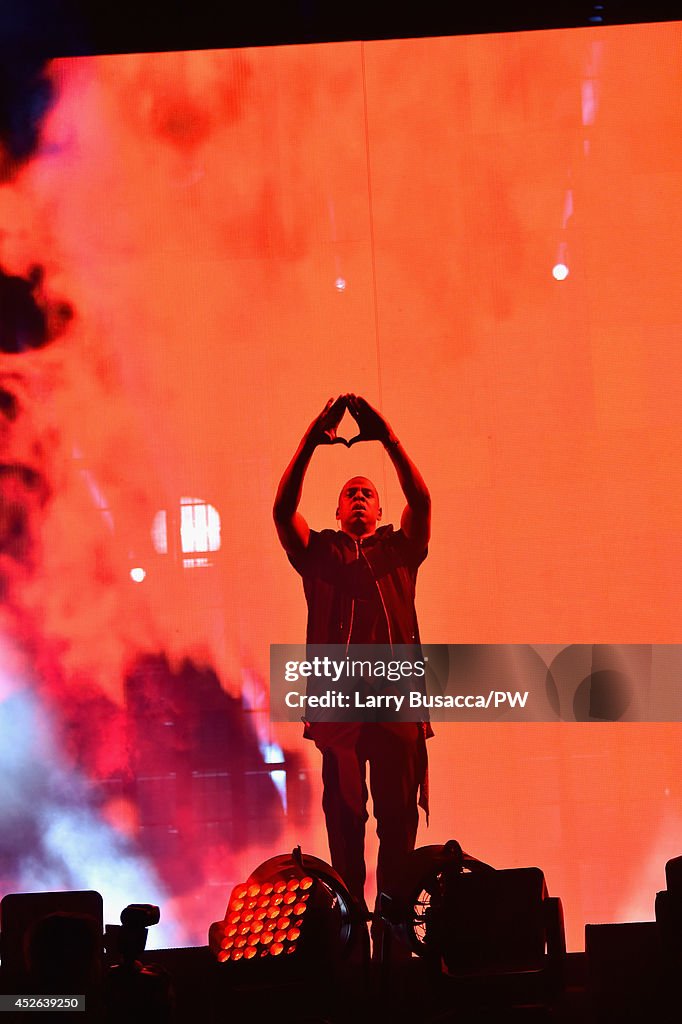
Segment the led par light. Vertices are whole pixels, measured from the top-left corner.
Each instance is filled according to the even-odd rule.
[[[209,935],[210,946],[219,963],[235,962],[295,955],[298,950],[310,903],[319,900],[319,883],[310,876],[291,876],[260,884],[254,882],[237,885],[232,892],[224,920],[212,925]]]
[[[260,865],[244,883],[236,885],[231,894],[224,919],[211,925],[209,931],[209,946],[217,961],[228,971],[264,971],[275,973],[290,969],[278,966],[286,961],[306,968],[315,963],[330,963],[343,957],[355,940],[363,919],[360,911],[340,878],[328,864],[315,858],[303,855],[298,847],[292,854],[274,857]]]

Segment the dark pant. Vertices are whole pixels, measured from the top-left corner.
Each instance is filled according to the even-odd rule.
[[[323,756],[323,803],[332,863],[354,897],[364,903],[365,864],[364,855],[365,824],[368,818],[366,768],[369,763],[369,781],[379,840],[377,871],[377,890],[391,895],[397,892],[408,854],[414,850],[418,823],[417,801],[419,785],[424,776],[426,755],[422,726],[414,723],[315,723],[313,737]]]

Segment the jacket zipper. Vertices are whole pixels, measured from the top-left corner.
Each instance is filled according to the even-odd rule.
[[[349,626],[348,634],[346,644],[345,652],[347,657],[351,638],[353,625],[354,615],[354,606],[355,602],[353,597],[352,599]]]
[[[391,653],[393,655],[393,647],[390,621],[383,595],[379,582],[372,569],[371,564],[363,549],[361,554],[367,565],[378,592],[383,610],[386,622]],[[361,551],[361,547],[358,541],[355,541],[359,560]]]
[[[351,598],[351,609],[348,632],[345,651],[347,657],[351,639],[354,617],[354,611],[355,599]],[[360,557],[358,541],[354,541],[356,548],[356,560],[359,560]]]

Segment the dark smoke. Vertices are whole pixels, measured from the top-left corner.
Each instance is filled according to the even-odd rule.
[[[187,658],[174,670],[164,654],[148,654],[137,658],[126,680],[126,695],[130,782],[134,786],[140,825],[138,841],[174,894],[193,888],[206,873],[206,847],[219,836],[236,852],[255,842],[267,845],[275,842],[284,824],[282,807],[247,711],[241,701],[225,693],[211,666],[199,666]]]
[[[54,89],[45,71],[46,61],[22,55],[10,60],[4,52],[0,64],[0,183],[11,182],[23,165],[33,157],[39,147],[41,122],[54,100]]]
[[[15,354],[41,348],[53,341],[64,329],[73,316],[72,307],[67,303],[46,299],[42,293],[43,268],[37,264],[29,272],[26,278],[8,274],[0,267],[0,351],[10,354]]]
[[[51,494],[51,488],[43,471],[44,451],[39,439],[31,437],[30,428],[26,427],[27,415],[18,393],[23,389],[20,374],[0,374],[0,607],[11,600],[11,585],[18,582],[33,569],[39,552],[38,533],[42,511]]]
[[[17,418],[18,412],[18,403],[15,395],[3,387],[0,387],[0,415],[7,420],[12,422]]]

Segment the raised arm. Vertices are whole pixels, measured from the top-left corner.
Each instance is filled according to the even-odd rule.
[[[350,444],[366,440],[378,440],[382,443],[394,466],[407,503],[401,517],[401,527],[406,535],[418,545],[425,547],[430,539],[431,505],[430,493],[422,476],[385,418],[364,399],[354,395],[345,395],[346,403],[351,414],[358,424],[360,432],[355,438],[351,439]]]
[[[277,492],[273,508],[273,514],[277,531],[281,544],[287,552],[293,554],[307,547],[310,533],[310,529],[305,519],[298,511],[301,498],[304,477],[316,446],[337,443],[336,430],[346,408],[346,396],[341,396],[335,400],[330,398],[323,410],[312,422],[306,431],[293,457],[283,474]]]

